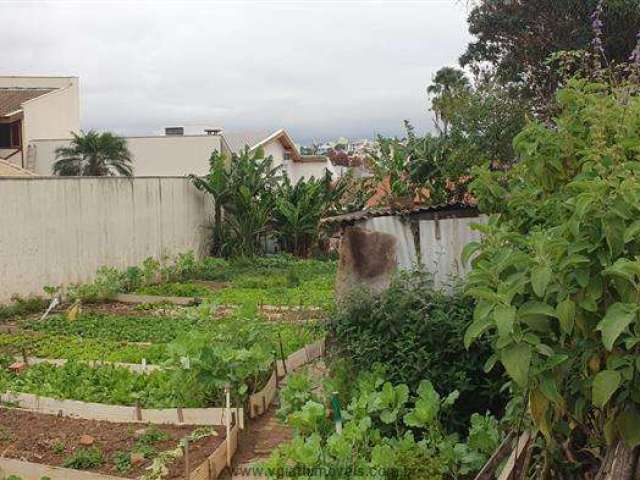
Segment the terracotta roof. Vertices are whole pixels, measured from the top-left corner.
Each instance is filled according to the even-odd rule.
[[[35,176],[35,174],[29,171],[0,158],[0,177],[24,177]]]
[[[55,90],[50,88],[0,88],[0,116],[5,116],[16,112],[20,110],[23,103]]]

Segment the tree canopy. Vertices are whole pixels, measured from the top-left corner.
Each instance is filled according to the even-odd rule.
[[[636,0],[611,0],[604,2],[593,0],[482,0],[472,10],[468,19],[470,33],[477,38],[468,45],[466,52],[460,58],[461,65],[479,68],[488,63],[494,66],[499,79],[504,83],[516,82],[532,93],[539,92],[553,93],[559,79],[546,62],[550,55],[559,51],[589,50],[594,36],[594,28],[600,28],[591,16],[602,3],[602,14],[599,20],[602,24],[603,51],[608,62],[615,64],[626,62],[636,44],[636,35],[640,27],[640,3]]]
[[[116,175],[133,176],[132,157],[128,149],[126,139],[109,132],[99,133],[91,129],[89,132],[72,133],[73,137],[69,146],[56,148],[56,161],[53,166],[53,174],[61,176],[109,176]]]

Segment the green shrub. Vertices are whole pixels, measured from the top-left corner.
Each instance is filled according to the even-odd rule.
[[[97,270],[95,281],[87,284],[79,284],[71,285],[67,292],[68,297],[73,301],[80,300],[86,303],[95,303],[107,301],[112,299],[119,293],[124,291],[125,281],[124,274],[114,268],[108,267],[102,267]]]
[[[143,295],[167,296],[186,297],[206,297],[211,295],[212,291],[207,287],[190,282],[172,282],[149,286],[139,288],[136,293]]]
[[[540,445],[549,476],[571,478],[606,478],[613,459],[621,458],[640,444],[640,374],[638,359],[640,336],[639,298],[640,276],[640,100],[636,85],[613,86],[574,80],[557,94],[557,115],[552,123],[533,122],[513,141],[521,161],[508,172],[479,171],[472,188],[482,210],[492,214],[486,223],[476,228],[483,233],[481,241],[467,244],[464,257],[473,257],[473,268],[467,279],[467,293],[478,301],[473,322],[467,330],[466,343],[491,340],[496,364],[501,364],[509,377],[511,394],[523,408],[525,420],[531,420],[545,439]]]
[[[355,385],[350,401],[342,407],[343,427],[341,433],[336,433],[327,404],[329,400],[311,399],[287,417],[296,434],[292,441],[279,447],[266,463],[267,472],[285,472],[290,475],[273,475],[269,478],[307,478],[311,476],[296,472],[315,471],[319,478],[330,477],[340,471],[340,478],[370,478],[395,480],[426,479],[471,479],[500,443],[501,437],[496,420],[490,416],[474,415],[465,441],[461,441],[457,435],[450,435],[441,423],[444,414],[453,407],[458,395],[455,391],[445,396],[439,395],[430,381],[422,380],[413,395],[406,384],[392,384],[375,372],[365,372],[353,381]]]
[[[92,447],[90,448],[79,448],[74,451],[74,453],[65,459],[63,465],[66,468],[80,469],[80,470],[100,467],[104,463],[102,451],[97,447]]]
[[[430,378],[440,391],[452,389],[459,391],[461,398],[458,408],[444,420],[448,425],[464,428],[472,413],[489,411],[499,415],[505,402],[500,392],[503,381],[499,372],[484,373],[483,366],[492,353],[488,342],[479,342],[466,351],[463,340],[465,330],[472,320],[474,303],[456,293],[449,296],[434,290],[426,272],[415,271],[410,273],[401,273],[394,279],[390,288],[379,295],[371,295],[368,291],[357,290],[341,303],[330,321],[330,329],[342,354],[352,359],[356,367],[367,370],[375,363],[383,364],[387,377],[393,382],[402,382],[414,389],[422,378]]]
[[[17,296],[12,297],[13,303],[8,305],[0,305],[0,321],[9,319],[13,317],[18,317],[38,312],[42,312],[47,308],[49,301],[37,296],[32,296],[24,298]]]
[[[288,376],[286,385],[279,391],[280,407],[277,412],[277,416],[281,421],[286,422],[291,414],[300,411],[306,403],[313,400],[317,401],[316,397],[312,392],[312,384],[308,375],[304,372],[293,373]]]
[[[112,455],[112,460],[115,467],[118,472],[125,474],[131,470],[132,466],[130,453],[122,451],[117,451]]]

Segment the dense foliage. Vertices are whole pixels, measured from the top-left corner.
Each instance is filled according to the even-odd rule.
[[[322,179],[303,178],[293,185],[281,166],[274,166],[273,158],[265,155],[261,148],[250,151],[247,146],[240,154],[233,154],[229,159],[215,150],[210,157],[210,172],[206,177],[189,176],[197,188],[211,195],[215,203],[216,210],[213,229],[212,254],[228,257],[250,257],[265,253],[269,239],[275,238],[283,251],[307,258],[319,240],[319,221],[337,204],[344,189],[343,182],[332,183],[329,171]]]
[[[294,399],[293,391],[289,395],[288,423],[297,431],[293,441],[278,448],[264,466],[264,472],[270,478],[303,478],[318,477],[325,478],[427,479],[472,478],[499,443],[500,437],[495,419],[489,416],[473,415],[466,442],[455,435],[447,434],[441,423],[441,415],[456,403],[457,391],[441,397],[430,381],[422,380],[413,394],[406,384],[392,384],[376,373],[361,374],[355,384],[351,401],[341,413],[342,432],[336,432],[330,414],[337,420],[336,404],[329,398],[319,398],[314,395],[302,405]]]
[[[34,335],[30,333],[10,334],[2,333],[0,337],[0,352],[8,355],[17,356],[27,355],[32,357],[92,361],[91,360],[130,363],[142,363],[143,359],[152,364],[158,364],[167,360],[166,345],[162,344],[147,345],[131,344],[120,341],[112,341],[100,338],[85,338],[46,334]]]
[[[244,347],[258,341],[269,344],[268,350],[275,349],[281,337],[285,353],[289,354],[310,343],[322,333],[322,325],[311,321],[300,324],[283,321],[268,321],[257,315],[255,308],[240,308],[221,318],[217,313],[217,304],[205,303],[197,307],[181,308],[178,316],[163,316],[118,315],[92,312],[80,313],[75,319],[62,315],[53,315],[44,320],[25,320],[18,323],[24,332],[15,335],[5,334],[0,335],[0,348],[6,350],[13,345],[16,355],[24,350],[31,356],[51,358],[68,358],[90,360],[116,360],[128,363],[141,363],[129,358],[146,358],[150,364],[151,358],[168,359],[168,343],[193,335],[200,337],[206,342],[223,344],[238,347]],[[151,342],[153,345],[136,345],[141,342]],[[152,357],[143,357],[148,352]],[[58,356],[53,352],[62,352]]]
[[[294,184],[286,176],[277,188],[273,215],[273,227],[274,233],[283,251],[291,253],[299,257],[308,258],[320,237],[320,220],[340,201],[347,186],[346,182],[342,181],[333,186],[331,174],[326,170],[325,176],[317,180],[313,178],[306,180],[301,180]]]
[[[48,302],[45,299],[35,296],[25,298],[19,297],[14,297],[12,303],[8,305],[0,305],[0,321],[23,316],[45,310]]]
[[[143,342],[164,343],[172,341],[178,336],[187,332],[201,325],[211,325],[213,321],[203,321],[196,315],[186,313],[178,318],[151,316],[131,316],[100,313],[93,313],[89,311],[71,319],[64,315],[60,314],[49,316],[45,321],[33,320],[22,323],[23,328],[39,332],[43,332],[66,336],[75,336],[83,338],[99,338],[105,340],[111,340],[131,342]]]
[[[604,57],[613,63],[625,63],[636,45],[635,39],[640,23],[640,4],[635,0],[530,0],[510,1],[480,0],[469,15],[469,32],[476,37],[461,58],[461,64],[483,69],[488,64],[494,66],[501,83],[517,85],[544,102],[552,96],[561,79],[547,62],[550,56],[559,51],[589,50],[592,46],[594,23],[593,13],[600,7],[602,12],[597,21],[602,23],[595,26],[604,33],[601,45]]]
[[[335,261],[301,260],[285,254],[247,259],[239,258],[229,260],[208,257],[197,261],[192,251],[178,256],[174,262],[167,260],[161,262],[152,258],[146,259],[141,266],[131,267],[123,271],[107,267],[100,267],[92,283],[72,285],[66,291],[71,300],[80,300],[85,303],[106,301],[114,298],[118,293],[133,292],[148,295],[196,297],[212,299],[222,304],[247,305],[255,304],[329,306],[333,299],[333,278],[336,268]],[[201,281],[223,282],[213,289],[194,282]]]
[[[473,349],[466,351],[463,344],[464,329],[471,321],[474,303],[458,294],[450,296],[433,290],[427,273],[417,271],[411,274],[402,274],[395,278],[390,288],[376,297],[364,290],[356,291],[341,304],[329,323],[340,353],[352,360],[358,369],[367,370],[375,363],[381,363],[385,368],[387,378],[394,383],[404,383],[415,389],[423,378],[429,378],[443,396],[449,390],[458,390],[461,399],[456,408],[443,416],[447,426],[464,429],[472,413],[490,411],[497,414],[501,412],[504,400],[499,392],[502,382],[499,373],[485,374],[482,367],[491,354],[488,342],[478,343]]]
[[[483,335],[491,339],[495,354],[492,361],[502,364],[511,379],[512,395],[529,408],[534,425],[546,438],[545,463],[571,476],[596,471],[605,454],[606,446],[622,439],[630,449],[640,444],[640,396],[637,358],[640,339],[638,296],[640,241],[640,180],[640,97],[629,96],[629,89],[575,80],[558,94],[559,116],[551,126],[533,122],[516,139],[515,145],[523,160],[508,173],[480,173],[473,186],[483,210],[495,214],[482,230],[484,239],[467,247],[466,256],[476,255],[466,291],[478,301],[473,322],[466,332],[466,346]]]
[[[209,305],[203,305],[190,317],[174,319],[134,317],[83,315],[73,321],[60,316],[40,322],[28,322],[27,327],[62,334],[66,336],[0,336],[0,351],[10,354],[70,359],[69,363],[63,367],[41,364],[30,367],[24,375],[16,375],[4,370],[0,384],[0,391],[9,390],[88,401],[131,405],[136,398],[145,406],[200,406],[221,405],[224,385],[228,383],[232,386],[234,398],[242,399],[262,387],[272,372],[276,355],[288,355],[319,338],[323,328],[319,325],[267,321],[241,313],[225,318],[214,320]],[[155,372],[147,376],[136,374],[122,368],[106,367],[93,368],[76,360],[115,360],[130,363],[139,361],[141,356],[150,363],[161,362],[169,371]],[[172,342],[133,348],[122,340]]]

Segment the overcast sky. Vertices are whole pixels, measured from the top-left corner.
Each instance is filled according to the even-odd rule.
[[[375,133],[400,134],[403,119],[411,119],[420,130],[431,126],[425,87],[439,67],[454,64],[469,40],[466,25],[466,2],[451,0],[395,1],[158,1],[59,1],[41,2],[0,0],[0,16],[2,20],[2,46],[0,50],[0,74],[51,74],[79,76],[83,128],[109,129],[124,134],[160,133],[168,125],[209,125],[237,131],[287,128],[298,142],[305,143],[315,139],[370,137]]]

